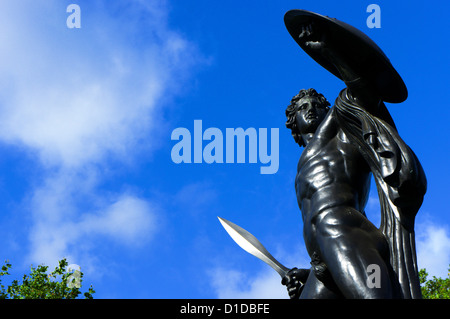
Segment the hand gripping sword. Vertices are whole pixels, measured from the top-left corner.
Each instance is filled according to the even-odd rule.
[[[244,229],[233,223],[218,216],[220,222],[227,232],[238,245],[243,249],[266,263],[279,273],[279,274],[283,279],[287,273],[291,269],[289,269],[278,262],[266,249],[258,240],[257,238],[250,233]]]

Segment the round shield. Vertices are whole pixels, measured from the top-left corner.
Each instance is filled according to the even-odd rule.
[[[287,12],[284,17],[285,24],[290,34],[303,50],[322,66],[337,77],[341,79],[340,73],[332,63],[322,56],[319,52],[305,45],[305,41],[298,36],[302,31],[302,26],[308,25],[312,23],[321,32],[326,32],[327,37],[327,46],[333,51],[346,58],[350,67],[362,77],[370,81],[377,91],[383,101],[393,103],[400,103],[407,99],[407,89],[402,79],[383,52],[369,37],[359,30],[339,20],[304,10],[299,10],[295,9]]]

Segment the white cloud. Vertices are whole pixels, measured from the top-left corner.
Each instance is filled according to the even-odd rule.
[[[428,222],[416,225],[416,241],[418,264],[420,269],[425,268],[429,274],[430,277],[435,276],[437,277],[448,278],[448,270],[450,263],[450,234],[447,227]]]
[[[158,214],[150,201],[128,193],[105,195],[98,189],[111,158],[120,162],[130,162],[140,150],[151,150],[158,143],[152,133],[159,128],[162,97],[168,98],[197,61],[194,46],[167,26],[167,9],[164,1],[147,1],[135,0],[122,2],[100,1],[80,2],[82,29],[68,29],[66,25],[66,2],[55,0],[1,0],[0,5],[0,99],[0,142],[19,145],[36,155],[36,159],[43,164],[42,179],[26,197],[31,212],[30,241],[31,260],[52,263],[64,256],[87,254],[95,243],[94,236],[120,241],[129,247],[148,241],[157,230]]]
[[[97,214],[89,214],[83,217],[81,222],[77,226],[78,232],[87,236],[94,234],[109,236],[126,244],[138,244],[145,242],[153,236],[157,230],[157,218],[155,213],[156,209],[148,202],[131,195],[122,195],[116,201]]]
[[[211,279],[211,285],[217,298],[224,299],[288,299],[289,297],[286,287],[281,284],[281,277],[277,272],[261,261],[261,268],[257,271],[249,273],[248,271],[237,270],[233,267],[218,266],[208,272],[208,275]],[[281,246],[277,248],[274,256],[287,267],[310,268],[309,259],[305,248],[300,245],[289,246],[289,251]],[[247,254],[243,250],[241,254]]]
[[[234,270],[220,268],[216,268],[210,275],[212,280],[211,284],[216,293],[218,298],[223,299],[289,299],[286,287],[281,285],[281,278],[274,270],[270,269],[259,272],[250,276],[242,272]]]
[[[32,227],[30,233],[30,258],[33,262],[53,264],[64,256],[79,264],[81,258],[85,264],[91,258],[93,249],[98,248],[96,244],[98,239],[114,241],[126,247],[132,248],[148,244],[158,230],[159,220],[158,209],[150,202],[132,194],[116,194],[111,197],[101,197],[95,191],[96,181],[92,178],[93,174],[88,174],[92,180],[85,179],[85,175],[81,174],[60,173],[55,176],[51,176],[41,187],[37,188],[30,200],[30,205],[32,213]],[[87,200],[88,206],[82,203]]]
[[[157,124],[155,113],[159,99],[171,84],[174,75],[181,77],[187,66],[191,65],[194,54],[191,45],[179,35],[167,28],[164,19],[164,9],[162,3],[157,1],[154,6],[134,1],[120,7],[122,14],[110,17],[106,12],[108,7],[81,6],[83,23],[81,30],[68,29],[65,24],[66,13],[64,5],[55,0],[17,2],[12,0],[0,2],[0,28],[2,32],[0,39],[0,140],[12,143],[20,143],[37,151],[45,163],[72,167],[104,160],[106,155],[125,157],[129,151],[136,147],[140,138],[146,137]],[[140,32],[145,27],[146,33]]]

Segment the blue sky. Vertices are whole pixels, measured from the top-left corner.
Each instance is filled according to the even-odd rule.
[[[303,88],[315,88],[333,102],[344,84],[318,65],[301,50],[285,29],[282,16],[290,9],[305,9],[340,19],[362,30],[382,48],[407,85],[410,97],[402,104],[387,104],[401,135],[419,157],[428,177],[428,191],[416,221],[417,248],[419,267],[427,269],[431,275],[446,276],[450,258],[450,218],[447,207],[449,171],[448,160],[450,143],[448,126],[450,93],[448,89],[449,4],[424,6],[422,1],[245,1],[120,0],[116,1],[56,0],[3,0],[0,5],[0,229],[2,235],[1,260],[8,260],[14,265],[13,276],[19,277],[29,270],[29,266],[43,263],[53,266],[63,257],[80,266],[85,275],[84,285],[92,284],[97,291],[95,298],[288,298],[276,272],[238,247],[219,224],[217,216],[231,220],[253,233],[279,261],[289,267],[308,267],[309,261],[303,244],[301,217],[296,201],[294,183],[297,162],[301,152],[286,128],[284,112],[292,96]],[[279,167],[275,174],[260,174],[261,163],[174,163],[170,153],[177,142],[170,138],[176,128],[185,128],[194,134],[194,120],[201,120],[203,129],[216,128],[225,134],[227,128],[279,128]],[[73,2],[81,7],[81,29],[68,29],[66,7]],[[371,29],[366,26],[367,6],[374,3],[381,7],[381,28]],[[379,221],[377,195],[372,190],[366,213],[376,225]]]

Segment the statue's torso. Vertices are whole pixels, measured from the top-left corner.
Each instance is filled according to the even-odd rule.
[[[356,145],[350,143],[343,132],[339,129],[331,111],[317,131],[315,135],[305,148],[300,158],[295,183],[298,202],[304,219],[311,219],[325,209],[337,206],[349,206],[363,212],[370,187],[370,170],[360,153]]]

